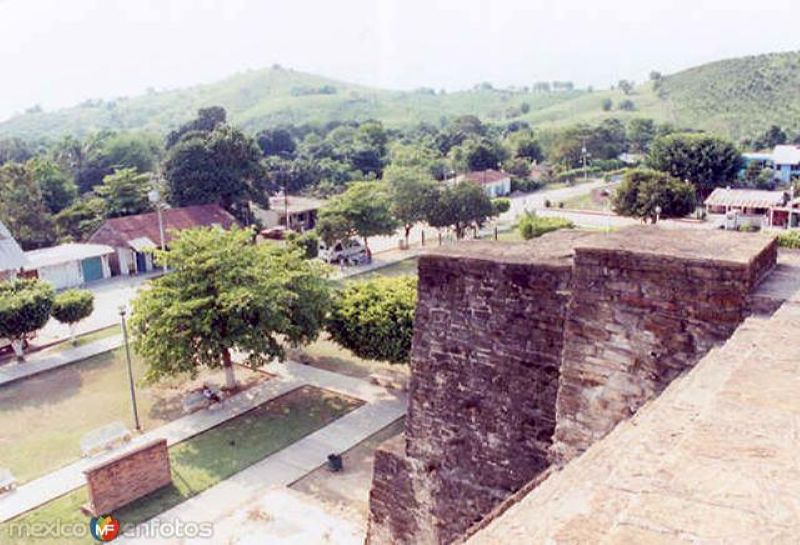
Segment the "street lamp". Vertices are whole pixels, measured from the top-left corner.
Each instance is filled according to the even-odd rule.
[[[130,393],[135,426],[136,431],[141,431],[135,392],[134,377],[133,379],[132,365],[126,321],[126,312],[127,310],[125,304],[118,307],[120,317],[126,354]]]
[[[160,194],[157,188],[152,188],[148,193],[148,199],[156,208],[159,226],[160,240],[160,247],[162,251],[165,251],[165,240],[163,220],[162,214],[161,199]]]
[[[662,211],[662,207],[657,205],[654,210],[656,215],[655,222],[656,223],[658,223],[660,219],[660,215]]]

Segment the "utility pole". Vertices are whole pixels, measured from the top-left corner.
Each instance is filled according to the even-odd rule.
[[[136,400],[135,387],[132,369],[132,364],[129,343],[126,321],[126,309],[125,305],[119,306],[119,312],[121,319],[121,324],[126,353],[127,363],[127,367],[132,408],[136,430],[141,432],[141,427],[139,419],[137,404]]]
[[[588,155],[586,145],[586,139],[584,136],[582,140],[582,145],[581,152],[583,165],[584,175],[584,181],[588,183],[588,178],[587,157]]]
[[[288,200],[287,187],[285,184],[283,187],[284,200],[284,204],[285,220],[287,230],[290,229],[290,226],[288,210]]]

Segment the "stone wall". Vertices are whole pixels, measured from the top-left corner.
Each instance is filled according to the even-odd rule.
[[[563,233],[535,250],[526,244],[504,246],[486,242],[471,244],[422,257],[419,264],[419,293],[412,353],[409,410],[406,421],[406,456],[394,451],[392,462],[384,469],[385,452],[380,453],[376,464],[369,543],[400,544],[449,543],[494,507],[548,466],[547,458],[555,423],[555,409],[564,317],[571,271],[570,253],[563,250],[582,234]],[[395,471],[400,465],[410,472],[409,478],[399,479]],[[414,490],[415,501],[407,501],[408,489]],[[399,483],[394,496],[384,491]]]
[[[747,294],[775,263],[776,244],[767,237],[705,231],[673,232],[645,226],[609,235],[561,231],[531,243],[508,245],[479,241],[439,250],[420,259],[418,302],[411,362],[410,397],[405,436],[380,450],[376,458],[367,544],[372,545],[435,545],[451,543],[555,461],[565,463],[658,393],[676,376],[693,365],[714,345],[728,338],[747,313]]]
[[[657,231],[645,231],[631,244],[625,234],[590,242],[575,249],[572,292],[565,332],[565,347],[562,364],[552,462],[562,465],[608,433],[619,421],[634,414],[642,404],[656,396],[677,376],[694,365],[713,347],[728,339],[747,314],[749,293],[754,285],[775,262],[777,247],[760,237],[740,239],[741,246],[732,251],[730,234],[702,233],[703,242],[688,234],[692,249],[707,249],[707,259],[700,259],[680,248],[664,247]]]
[[[96,516],[113,513],[113,511],[156,490],[172,483],[169,458],[166,439],[156,440],[130,452],[120,455],[98,465],[85,470],[89,499],[88,510]]]

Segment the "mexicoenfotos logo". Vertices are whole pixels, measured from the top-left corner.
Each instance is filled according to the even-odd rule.
[[[103,516],[91,518],[89,525],[92,536],[98,541],[105,542],[111,541],[117,537],[120,531],[120,524],[118,520],[109,515],[103,515]]]

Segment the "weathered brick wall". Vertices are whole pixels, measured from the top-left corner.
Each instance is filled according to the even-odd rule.
[[[115,510],[135,500],[172,483],[169,458],[166,439],[160,439],[147,444],[131,452],[113,458],[101,464],[85,470],[89,499],[88,509],[96,515],[109,514]]]
[[[747,313],[749,292],[775,263],[776,245],[766,237],[708,231],[671,231],[648,227],[604,235],[558,232],[528,244],[472,243],[438,251],[420,259],[418,303],[412,351],[409,412],[406,419],[405,452],[400,439],[379,452],[375,468],[368,545],[437,545],[451,543],[476,522],[548,467],[551,460],[564,464],[657,394],[676,376],[693,365],[716,344],[728,338]]]
[[[412,473],[404,486],[410,486],[425,509],[408,508],[404,488],[393,499],[373,501],[369,544],[449,543],[492,508],[548,466],[547,457],[555,425],[555,410],[564,316],[571,266],[563,251],[577,235],[564,235],[556,245],[558,256],[533,251],[530,245],[505,246],[505,253],[497,254],[498,244],[476,243],[441,254],[421,257],[419,268],[419,293],[412,352],[409,411],[406,421],[407,458],[404,466]],[[374,492],[381,499],[386,483],[399,481],[395,475],[376,466]]]
[[[398,545],[416,545],[421,526],[416,522],[420,517],[419,506],[411,481],[413,469],[405,453],[405,438],[401,435],[387,441],[376,450],[374,462],[374,478],[370,494],[370,514],[367,545],[390,543]]]
[[[711,250],[704,260],[666,248],[663,253],[654,253],[650,246],[644,251],[606,244],[576,248],[571,301],[568,312],[558,403],[557,424],[551,460],[559,465],[568,461],[609,432],[619,421],[632,415],[643,404],[657,395],[678,375],[695,364],[714,346],[726,340],[746,316],[750,289],[776,261],[776,246],[762,241],[753,247],[742,244],[740,260],[717,260]],[[720,240],[720,252],[725,253],[724,243],[731,241],[729,234]],[[684,235],[693,240],[699,235]]]

